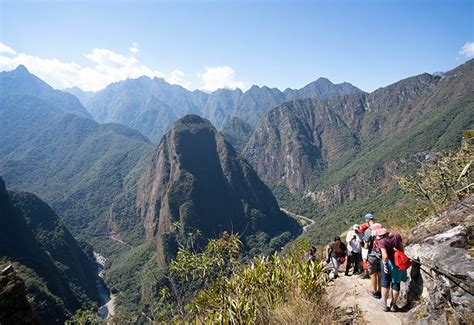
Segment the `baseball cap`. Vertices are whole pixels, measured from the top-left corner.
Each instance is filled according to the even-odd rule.
[[[373,214],[369,213],[365,215],[365,219],[366,221],[373,220],[374,218]]]

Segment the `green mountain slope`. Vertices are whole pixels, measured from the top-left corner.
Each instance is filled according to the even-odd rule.
[[[143,242],[143,227],[133,207],[135,199],[133,189],[144,162],[151,154],[153,148],[148,139],[135,130],[116,124],[101,124],[72,114],[68,114],[49,104],[43,97],[19,94],[0,98],[0,173],[13,189],[24,190],[36,193],[62,215],[67,225],[75,235],[82,236],[90,242],[104,241],[107,236],[127,236],[130,242]],[[29,83],[28,78],[23,78],[17,82],[23,81]]]
[[[474,61],[471,60],[441,77],[424,74],[406,79],[372,93],[335,97],[325,100],[297,100],[273,109],[262,118],[244,150],[244,154],[262,178],[270,184],[277,187],[282,204],[320,217],[320,225],[307,233],[321,243],[354,221],[360,221],[360,215],[370,211],[381,211],[394,205],[400,197],[400,193],[396,192],[393,175],[403,173],[412,168],[430,152],[458,147],[461,139],[461,130],[472,128],[474,124]]]
[[[19,275],[23,277],[26,283],[26,291],[31,303],[34,316],[44,323],[64,322],[75,310],[84,306],[94,306],[98,300],[98,293],[96,287],[96,264],[82,250],[59,218],[47,204],[32,194],[24,192],[7,192],[3,181],[0,177],[0,257],[2,264],[13,263]]]

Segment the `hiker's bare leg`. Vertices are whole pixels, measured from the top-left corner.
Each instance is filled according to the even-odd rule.
[[[376,285],[377,284],[376,288],[377,290],[375,291],[380,292],[381,290],[381,273],[377,273],[376,276],[377,274],[377,281]]]
[[[377,281],[378,274],[376,273],[372,273],[374,274],[370,274],[371,286],[371,291],[376,292],[377,292],[377,287],[378,279]]]
[[[400,292],[398,291],[396,291],[392,289],[392,299],[391,303],[392,307],[394,305],[396,305],[396,303],[399,297]]]
[[[390,288],[391,287],[387,288],[383,288],[382,286],[381,293],[381,300],[385,302],[386,304],[388,299]]]

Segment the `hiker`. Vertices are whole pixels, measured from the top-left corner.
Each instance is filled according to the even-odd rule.
[[[359,232],[361,226],[355,223],[352,230],[347,233],[346,238],[348,252],[347,257],[347,261],[346,265],[345,276],[350,276],[349,271],[352,265],[354,267],[353,274],[358,274],[359,272],[361,257],[361,248],[363,240],[363,234]]]
[[[381,261],[381,270],[382,268],[381,279],[382,292],[381,299],[376,300],[384,311],[399,311],[399,307],[397,306],[397,302],[400,291],[400,282],[407,282],[407,270],[402,271],[398,269],[394,262],[395,256],[395,251],[398,250],[403,252],[403,246],[402,239],[399,233],[393,232],[388,232],[386,228],[382,228],[374,231],[382,254]],[[387,303],[390,290],[391,285],[392,290],[390,307]]]
[[[317,250],[315,246],[311,246],[308,252],[305,252],[304,259],[307,260],[308,264],[310,264],[312,262],[316,263],[316,254]]]
[[[330,260],[333,264],[334,270],[334,278],[338,277],[339,266],[344,263],[346,255],[347,249],[346,245],[345,244],[341,242],[341,238],[338,236],[336,236],[333,242],[329,244],[326,250],[326,263],[329,263]]]
[[[368,293],[377,300],[381,297],[381,270],[380,266],[381,252],[377,244],[376,238],[373,234],[373,231],[383,228],[380,224],[374,223],[374,216],[369,213],[364,216],[368,227],[364,234],[364,244],[366,249],[368,249],[368,269],[369,275],[371,282],[371,287]]]
[[[361,275],[362,279],[367,279],[369,278],[368,265],[368,249],[366,248],[365,247],[363,239],[365,232],[368,228],[368,224],[364,224],[360,226],[359,232],[362,237],[362,244],[361,249],[362,265],[363,271]]]

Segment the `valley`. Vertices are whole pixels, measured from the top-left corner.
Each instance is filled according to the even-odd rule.
[[[390,226],[407,227],[396,217],[415,203],[400,188],[396,178],[413,173],[422,165],[461,145],[464,130],[474,129],[474,61],[470,60],[441,76],[424,73],[367,93],[347,83],[334,84],[323,77],[298,90],[252,86],[248,91],[220,89],[210,93],[191,91],[158,78],[141,77],[113,83],[101,91],[84,93],[78,88],[62,91],[54,89],[22,66],[0,73],[0,175],[7,185],[0,188],[3,229],[13,229],[10,222],[15,223],[15,235],[3,233],[0,258],[2,262],[13,262],[20,278],[34,274],[34,282],[26,281],[26,293],[30,300],[39,299],[45,304],[33,305],[33,312],[44,323],[55,317],[64,321],[84,306],[109,322],[160,322],[183,317],[183,309],[199,302],[200,293],[215,289],[211,280],[224,281],[253,272],[246,267],[263,256],[274,256],[276,263],[288,263],[271,254],[296,244],[293,259],[302,252],[303,243],[320,248],[371,212]],[[210,263],[215,268],[236,264],[238,268],[191,282],[186,267],[176,263],[184,256],[194,262]],[[318,270],[311,283],[320,300],[322,285],[328,279]],[[221,249],[221,245],[232,252],[205,255],[206,250]],[[15,236],[24,240],[25,247],[14,248]],[[271,273],[273,266],[260,262]],[[289,267],[285,272],[297,272]]]

